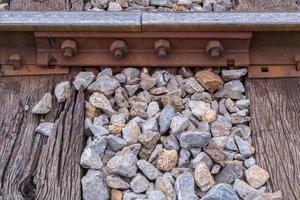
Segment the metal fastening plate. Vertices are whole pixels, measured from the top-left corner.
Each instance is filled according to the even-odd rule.
[[[293,65],[289,66],[249,66],[248,69],[248,77],[251,78],[273,78],[292,77],[300,77],[300,71],[297,71],[297,68]]]
[[[69,67],[61,67],[57,66],[49,68],[49,67],[34,65],[22,65],[22,67],[21,68],[16,70],[14,69],[13,65],[0,65],[0,76],[18,76],[37,75],[43,75],[62,74],[68,74],[69,72]]]

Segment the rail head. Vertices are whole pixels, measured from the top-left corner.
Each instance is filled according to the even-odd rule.
[[[0,12],[0,31],[88,31],[111,32],[152,32],[156,31],[163,32],[202,31],[300,31],[300,12],[224,12],[220,13],[216,12],[210,13],[196,12],[166,12],[162,13],[158,12]]]

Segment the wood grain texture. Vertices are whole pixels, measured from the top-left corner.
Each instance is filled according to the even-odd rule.
[[[284,11],[298,10],[299,8],[297,4],[296,4],[294,0],[235,0],[237,6],[236,10],[239,11]]]
[[[256,158],[258,165],[267,170],[270,174],[270,180],[268,183],[268,187],[274,191],[279,190],[283,191],[283,200],[293,200],[300,199],[300,189],[299,185],[300,181],[300,100],[300,79],[294,78],[290,78],[288,79],[249,79],[246,84],[248,95],[251,101],[251,105],[250,112],[252,120],[250,124],[252,132],[253,143],[256,149]]]
[[[46,92],[51,92],[56,84],[64,80],[70,80],[72,76],[60,75],[54,76],[37,76],[13,78],[0,78],[0,101],[2,109],[0,116],[0,199],[54,199],[81,199],[81,184],[82,170],[79,163],[82,150],[84,146],[85,139],[84,134],[84,92],[76,92],[73,87],[71,96],[67,102],[59,104],[53,99],[52,111],[45,116],[37,116],[31,114],[31,109]],[[40,134],[35,133],[35,129],[41,120],[49,122],[55,122],[57,126],[55,133],[51,137],[46,137]],[[24,105],[29,105],[29,111],[24,110]]]
[[[11,0],[10,5],[10,10],[15,11],[81,11],[83,10],[84,2],[83,0],[46,0],[42,1],[30,0]]]

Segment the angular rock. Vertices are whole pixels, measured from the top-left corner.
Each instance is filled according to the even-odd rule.
[[[247,122],[248,122],[252,119],[248,116],[246,116],[248,111],[246,110],[245,109],[246,113],[242,114],[243,115],[242,117],[239,113],[235,113],[231,114],[232,125],[233,124],[241,124]],[[240,112],[239,110],[238,112]]]
[[[54,94],[58,102],[61,103],[63,102],[70,97],[71,89],[71,87],[69,81],[65,81],[63,82],[62,82],[57,85],[56,86],[54,90]]]
[[[180,146],[178,141],[176,137],[177,136],[175,136],[172,134],[170,134],[170,135],[164,138],[163,137],[161,138],[164,148],[170,150],[174,149],[175,150],[179,150]]]
[[[46,93],[43,97],[32,109],[32,113],[35,114],[46,114],[50,112],[52,107],[52,97],[51,93]]]
[[[233,189],[237,192],[240,197],[245,200],[252,200],[259,196],[259,191],[253,188],[245,182],[239,179],[236,179],[233,185]]]
[[[106,177],[106,181],[107,185],[111,188],[118,189],[129,189],[130,187],[130,185],[119,176],[117,175],[111,175]]]
[[[125,108],[129,107],[128,95],[127,94],[123,88],[121,87],[120,87],[115,90],[115,94],[114,98],[116,102],[117,105],[121,108]]]
[[[228,81],[241,78],[243,76],[247,74],[247,70],[245,67],[244,69],[230,70],[222,70],[222,77],[224,81]]]
[[[254,188],[258,188],[262,186],[266,183],[270,176],[269,175],[267,171],[263,169],[256,165],[254,165],[245,171],[245,175],[246,179],[250,186]]]
[[[206,103],[202,101],[189,101],[189,107],[191,110],[194,116],[198,118],[200,121],[202,118],[202,114],[203,116],[205,112],[210,109],[210,104],[208,103]]]
[[[95,118],[99,117],[100,114],[101,116],[101,110],[100,110],[93,106],[88,102],[86,100],[85,105],[85,113],[86,117]]]
[[[204,90],[204,88],[195,80],[196,79],[192,77],[190,78],[184,79],[183,81],[183,85],[184,89],[187,93],[192,94],[196,92],[203,92]]]
[[[235,139],[232,137],[230,137],[227,142],[226,145],[226,149],[233,151],[238,151],[238,149],[235,143]]]
[[[210,123],[216,120],[217,116],[217,112],[213,109],[210,109],[206,110],[202,116],[202,120],[204,121],[208,121],[206,122]]]
[[[132,105],[132,106],[130,110],[130,115],[134,117],[137,116],[141,118],[147,118],[147,115],[146,111],[147,107],[147,103],[138,101],[139,102],[134,102]]]
[[[137,163],[138,168],[142,171],[142,172],[149,180],[153,180],[157,179],[157,177],[161,174],[159,170],[155,168],[152,164],[144,160],[139,160]]]
[[[150,149],[155,147],[157,143],[160,138],[160,134],[157,132],[147,132],[145,133],[140,135],[138,139],[138,141],[144,145],[145,147],[150,148]]]
[[[154,150],[153,150],[148,160],[148,162],[152,162],[156,160],[157,159],[158,159],[160,153],[163,148],[162,144],[158,144],[158,146],[157,144]]]
[[[148,118],[150,118],[156,115],[160,110],[158,102],[154,101],[152,102],[150,102],[147,109],[147,114]]]
[[[73,84],[77,90],[84,89],[85,89],[95,80],[95,76],[93,72],[82,72],[78,73],[73,82]]]
[[[195,74],[195,78],[200,82],[200,84],[210,92],[212,93],[216,90],[221,86],[223,85],[223,82],[221,78],[216,74],[212,72],[206,70],[204,71],[199,71]]]
[[[224,183],[220,183],[211,188],[208,193],[207,193],[203,196],[201,200],[238,200],[240,199],[236,193],[233,189],[231,185]]]
[[[90,125],[89,128],[91,132],[94,136],[99,138],[101,137],[109,134],[109,131],[105,128],[102,126],[98,126]]]
[[[184,101],[181,97],[181,91],[182,90],[179,89],[175,90],[166,94],[161,97],[161,101],[164,106],[170,105],[170,106],[174,107],[175,110],[176,108],[176,111],[181,111],[183,108]]]
[[[191,97],[191,100],[196,101],[202,101],[206,103],[210,103],[212,102],[212,98],[211,94],[210,94],[206,92],[196,92],[198,93],[194,93]]]
[[[213,148],[217,148],[223,150],[225,147],[229,139],[229,137],[227,136],[221,136],[219,137],[215,137],[210,140],[212,141],[210,141],[208,146]]]
[[[162,149],[158,158],[157,163],[157,168],[163,171],[168,171],[172,169],[172,168],[176,166],[178,158],[178,154],[176,150],[170,150]]]
[[[205,192],[209,190],[215,183],[213,178],[208,167],[207,167],[206,163],[202,162],[201,162],[196,166],[194,174],[195,180],[195,181],[197,185],[200,189],[201,191]]]
[[[240,109],[247,109],[250,105],[250,100],[248,99],[242,100],[244,99],[236,101],[236,106]]]
[[[197,165],[201,162],[205,163],[209,169],[211,169],[213,165],[213,163],[211,159],[205,154],[207,153],[201,152],[191,161],[191,167],[195,169]]]
[[[215,120],[217,121],[212,122],[210,128],[211,128],[211,132],[214,137],[224,136],[228,136],[230,134],[230,130],[232,126],[232,124],[224,121],[219,120]]]
[[[101,159],[103,158],[107,145],[107,141],[106,137],[98,137],[100,138],[96,138],[92,140],[88,140],[87,143],[86,148],[88,148],[92,149],[92,151],[96,152]]]
[[[109,160],[106,167],[110,173],[114,173],[123,176],[128,177],[132,177],[136,175],[137,169],[136,162],[137,164],[137,157],[134,153],[130,152],[125,153],[123,152],[121,153],[119,153]]]
[[[122,11],[122,9],[121,5],[117,2],[111,2],[110,1],[109,6],[107,10],[108,11],[114,12],[118,11]]]
[[[156,78],[154,77],[152,77],[148,74],[146,74],[142,73],[141,76],[141,80],[140,84],[141,88],[145,90],[149,90],[155,86],[156,82]]]
[[[95,169],[100,169],[104,166],[103,165],[101,158],[96,151],[95,151],[90,148],[85,148],[82,154],[81,155],[80,163],[84,168]]]
[[[120,190],[112,189],[111,192],[111,200],[122,200],[123,196],[122,192]]]
[[[128,144],[132,144],[137,143],[139,136],[140,138],[141,132],[139,125],[134,121],[132,120],[123,128],[122,133],[122,137],[126,140]]]
[[[146,199],[146,195],[144,194],[137,194],[133,192],[124,192],[123,196],[123,200],[139,200]]]
[[[124,68],[122,72],[122,75],[123,73],[126,77],[126,82],[129,83],[132,79],[137,78],[140,76],[140,70],[135,68]]]
[[[90,104],[95,107],[98,108],[104,112],[105,112],[110,115],[114,114],[115,112],[115,111],[111,106],[110,102],[108,100],[103,94],[96,92],[95,92],[90,96],[89,100]]]
[[[217,148],[205,148],[204,151],[214,162],[221,165],[221,166],[225,166],[226,154],[221,150]]]
[[[43,122],[42,124],[41,122],[35,130],[35,132],[42,134],[46,136],[51,136],[55,131],[55,124],[53,123],[47,122]]]
[[[189,159],[191,155],[191,153],[187,150],[182,148],[180,151],[179,156],[178,163],[178,167],[189,167]]]
[[[250,146],[247,141],[245,141],[241,138],[239,136],[235,136],[234,138],[240,153],[244,158],[248,158],[252,155],[252,151],[250,147]]]
[[[140,193],[144,192],[148,189],[149,185],[149,181],[143,176],[141,174],[137,174],[132,180],[130,183],[131,189],[136,193]]]
[[[140,86],[139,84],[135,84],[133,85],[126,85],[125,87],[127,92],[130,97],[134,95],[138,90]]]
[[[257,164],[256,163],[256,162],[254,158],[252,157],[249,158],[244,161],[244,166],[247,168],[249,168]]]
[[[197,147],[202,148],[209,144],[209,140],[211,139],[211,137],[210,133],[205,132],[191,131],[186,131],[188,132],[183,132],[180,138],[180,144],[182,148],[186,148]]]
[[[87,174],[81,179],[82,189],[82,195],[84,200],[107,200],[109,199],[109,195],[107,187],[104,184],[104,183],[101,172],[97,170],[88,170]]]
[[[165,195],[162,191],[156,190],[155,191],[151,191],[148,196],[148,200],[167,200],[167,199]]]
[[[167,105],[167,107],[166,105],[162,111],[161,111],[159,119],[159,125],[160,133],[163,134],[167,132],[167,131],[170,127],[171,121],[172,119],[175,115],[175,111],[173,107],[169,105]]]
[[[151,131],[158,132],[158,126],[157,121],[155,117],[153,117],[148,119],[143,123],[142,128],[142,132],[145,133]]]
[[[92,92],[98,92],[103,94],[107,96],[111,95],[114,93],[115,89],[119,87],[120,85],[118,81],[115,78],[108,75],[101,75],[96,81],[89,85],[89,86],[87,89]]]
[[[176,198],[176,194],[174,189],[170,181],[165,177],[158,177],[156,180],[155,185],[155,189],[158,190],[162,191],[165,195],[167,199],[168,200],[175,200]]]
[[[211,174],[215,175],[218,174],[221,168],[221,166],[217,164],[216,164],[212,167],[211,172]]]
[[[99,117],[95,117],[94,120],[94,126],[103,126],[108,125],[109,121],[108,115],[104,114],[100,115]]]
[[[108,146],[115,152],[119,151],[128,144],[127,143],[124,139],[123,139],[117,136],[112,135],[108,135],[106,139],[107,139]]]
[[[175,116],[174,118],[173,116],[170,126],[171,130],[173,134],[175,134],[179,133],[183,131],[187,128],[189,123],[189,119],[187,117],[183,116]]]
[[[243,165],[240,163],[234,162],[236,163],[231,163],[227,164],[225,168],[218,174],[215,177],[215,181],[218,183],[226,183],[231,184],[237,179],[239,179],[243,177],[244,173]]]
[[[177,177],[174,187],[177,195],[178,200],[197,200],[199,199],[195,193],[194,186],[195,183],[194,178],[192,174],[188,172],[185,173]]]
[[[169,0],[150,0],[150,5],[155,6],[166,6],[169,2]]]
[[[167,88],[162,86],[163,87],[157,87],[153,88],[150,90],[150,94],[155,95],[162,95],[168,93],[169,91]]]
[[[239,80],[235,80],[228,82],[224,84],[223,88],[222,88],[214,94],[218,98],[226,98],[237,99],[241,99],[243,98],[243,94],[245,91],[245,89],[241,81]]]

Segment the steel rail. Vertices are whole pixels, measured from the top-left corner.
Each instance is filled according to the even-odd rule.
[[[300,31],[300,12],[224,12],[220,13],[216,12],[212,13],[188,12],[183,13],[169,12],[160,13],[158,12],[0,12],[0,31],[85,31],[122,32],[161,31],[180,31],[178,32],[187,31]]]

